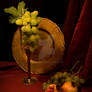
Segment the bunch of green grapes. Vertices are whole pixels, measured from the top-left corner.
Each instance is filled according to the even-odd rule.
[[[82,83],[83,85],[84,81],[84,80],[79,78],[79,77],[67,72],[62,72],[64,73],[60,72],[58,72],[53,76],[51,76],[51,77],[48,81],[43,83],[43,90],[46,90],[48,86],[52,84],[56,84],[56,85],[59,89],[64,83],[65,82],[69,81],[73,83],[74,86],[80,87]]]
[[[24,26],[28,24],[30,24],[32,26],[37,26],[35,25],[39,24],[40,20],[41,22],[41,17],[38,17],[38,11],[34,11],[32,12],[26,11],[21,17],[16,20],[16,24],[19,25],[24,25]]]
[[[21,17],[16,20],[16,24],[19,26],[21,26],[22,36],[22,43],[24,46],[29,45],[30,45],[30,51],[33,52],[37,47],[37,43],[40,37],[39,34],[39,30],[37,26],[40,22],[41,21],[41,17],[38,17],[38,11],[34,11],[32,12],[26,11]]]
[[[84,85],[85,81],[85,80],[81,78],[78,77],[80,76],[73,76],[72,79],[72,83],[74,86],[81,87],[83,83]]]
[[[57,72],[55,75],[51,76],[51,77],[48,81],[43,83],[43,88],[45,91],[47,87],[51,84],[56,84],[57,86],[61,86],[66,80],[65,81],[66,78],[72,76],[70,74],[66,72],[62,73],[63,72]]]

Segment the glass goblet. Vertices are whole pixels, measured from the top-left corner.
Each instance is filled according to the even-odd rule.
[[[21,36],[23,36],[21,30],[20,28],[20,33],[21,37],[20,35],[21,42],[21,46],[23,50],[24,50],[27,57],[27,68],[28,70],[27,74],[28,72],[27,77],[24,78],[23,82],[28,85],[33,84],[36,82],[37,82],[37,78],[36,77],[32,77],[31,72],[31,66],[30,68],[31,64],[31,60],[32,60],[31,56],[32,52],[30,50],[30,45],[26,44],[27,45],[23,45],[22,42],[23,37]]]
[[[23,82],[28,85],[33,84],[37,82],[37,78],[36,77],[32,77],[31,72],[31,66],[30,68],[31,64],[31,52],[29,48],[29,46],[28,46],[24,47],[24,48],[27,58],[27,65],[28,69],[27,67],[28,71],[27,73],[28,73],[26,78],[24,78]]]

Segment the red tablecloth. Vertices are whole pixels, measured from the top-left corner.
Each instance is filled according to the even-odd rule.
[[[48,76],[46,75],[32,75],[36,77],[37,77],[38,80],[37,83],[33,84],[34,85],[29,85],[29,86],[24,84],[22,80],[23,80],[24,77],[27,77],[27,74],[19,68],[15,62],[0,62],[0,92],[43,92],[42,87],[42,83],[48,79]]]
[[[45,92],[42,90],[42,86],[43,82],[47,81],[49,77],[49,74],[45,75],[32,75],[36,77],[37,77],[38,81],[38,82],[33,85],[29,85],[29,86],[24,84],[22,80],[23,80],[23,78],[27,76],[27,74],[19,68],[15,62],[7,62],[3,61],[5,62],[0,62],[0,92]],[[82,88],[81,92],[92,92],[92,86],[86,86]]]

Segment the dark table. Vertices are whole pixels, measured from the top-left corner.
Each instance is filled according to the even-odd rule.
[[[32,85],[25,85],[23,82],[23,78],[26,77],[27,77],[27,73],[26,73],[19,68],[15,62],[7,62],[3,61],[5,62],[0,62],[0,92],[43,92],[42,86],[43,82],[47,81],[48,77],[48,75],[31,75],[37,78],[38,79],[37,83],[36,83]]]
[[[44,92],[42,88],[42,86],[43,82],[47,81],[49,77],[49,74],[41,75],[31,75],[37,78],[38,79],[37,83],[36,83],[32,85],[25,85],[23,82],[23,78],[27,76],[27,73],[26,73],[20,69],[16,63],[14,62],[9,62],[4,61],[0,62],[0,92]],[[92,86],[86,86],[82,88],[81,92],[92,92]]]

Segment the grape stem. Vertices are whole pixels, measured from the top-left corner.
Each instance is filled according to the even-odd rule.
[[[80,67],[77,72],[73,74],[74,76],[79,74],[83,67],[84,66],[80,66]]]
[[[79,60],[77,61],[76,62],[70,70],[72,73],[74,69],[80,61]]]

